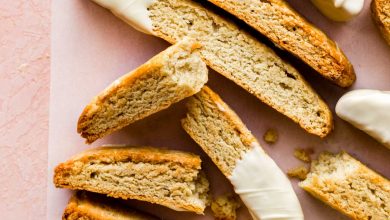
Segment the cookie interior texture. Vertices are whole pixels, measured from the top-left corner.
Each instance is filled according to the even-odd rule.
[[[390,46],[390,2],[387,0],[372,0],[371,5],[372,16],[375,23],[381,32],[382,35],[386,41],[389,46]]]
[[[312,162],[311,171],[305,180],[298,185],[314,196],[350,217],[354,219],[388,219],[390,215],[390,181],[368,168],[345,152],[338,154],[322,153],[318,159]]]
[[[80,117],[78,123],[78,132],[90,143],[104,136],[122,128],[134,122],[166,108],[179,101],[198,92],[207,81],[208,77],[208,70],[206,65],[201,59],[195,51],[200,45],[189,39],[185,39],[177,44],[172,46],[159,54],[135,70],[125,75],[118,79],[91,101],[86,107]]]
[[[202,214],[208,202],[209,183],[201,169],[201,161],[198,155],[178,151],[164,150],[148,147],[103,147],[84,152],[76,156],[68,161],[57,166],[55,170],[54,182],[57,187],[67,188],[75,190],[84,190],[108,195],[112,197],[126,199],[135,199],[160,204],[179,211],[191,211]]]
[[[182,121],[182,126],[186,131],[202,148],[213,161],[218,166],[225,176],[230,176],[236,165],[236,162],[241,159],[242,155],[244,154],[252,148],[252,143],[257,142],[255,138],[238,117],[221,99],[217,94],[207,87],[204,87],[201,92],[190,98],[189,99],[187,105],[188,110],[187,115]]]

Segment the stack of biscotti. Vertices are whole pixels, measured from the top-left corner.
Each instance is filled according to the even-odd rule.
[[[362,220],[374,219],[379,220],[386,220],[390,219],[390,181],[377,173],[368,168],[347,153],[343,152],[338,154],[322,153],[317,160],[313,161],[311,167],[311,171],[306,179],[298,184],[304,189],[317,198],[339,211],[353,219]]]
[[[54,183],[56,187],[66,188],[76,190],[84,190],[107,195],[112,197],[126,199],[134,199],[159,204],[180,211],[190,211],[202,214],[208,202],[208,196],[209,184],[205,176],[201,171],[201,160],[199,156],[190,153],[147,147],[102,147],[83,152],[75,156],[66,162],[62,163],[55,168]]]
[[[388,0],[372,0],[371,5],[372,16],[374,20],[374,21],[378,27],[387,43],[390,45],[390,1]]]
[[[103,195],[96,194],[83,191],[78,191],[71,197],[62,217],[63,220],[157,220],[157,218],[142,212],[133,209],[121,203],[117,200],[109,198]]]
[[[340,86],[345,87],[352,85],[356,78],[353,67],[339,47],[323,32],[310,23],[298,13],[284,0],[242,0],[238,1],[234,0],[207,0],[241,19],[271,40],[274,43],[281,48],[284,49],[299,58],[314,69],[324,77],[330,80]]]
[[[164,109],[181,100],[198,92],[207,81],[208,77],[207,65],[203,62],[196,51],[201,45],[190,39],[184,39],[154,57],[147,62],[136,69],[118,79],[91,101],[85,108],[79,118],[77,131],[85,138],[87,143],[92,143],[97,139],[109,134],[126,126],[133,122],[146,117],[154,113]]]
[[[237,194],[239,194],[242,199],[255,219],[303,219],[303,216],[299,201],[295,194],[290,182],[273,160],[265,153],[256,139],[239,118],[220,97],[207,87],[203,87],[201,91],[194,96],[190,97],[187,104],[188,108],[187,116],[182,121],[182,125],[185,130],[201,147],[233,185]]]
[[[231,21],[217,14],[200,4],[190,0],[153,0],[147,9],[152,27],[151,34],[162,38],[171,43],[175,43],[186,37],[195,38],[203,46],[199,50],[200,55],[210,67],[231,80],[276,110],[290,118],[310,133],[323,137],[330,133],[333,127],[332,116],[331,112],[327,106],[296,69],[276,55],[274,51],[243,30]],[[121,14],[120,18],[128,22],[122,8],[115,9],[115,3],[99,0],[93,0],[108,8],[116,14]]]

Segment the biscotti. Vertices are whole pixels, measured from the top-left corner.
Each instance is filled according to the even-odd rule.
[[[93,0],[109,9],[120,18],[129,23],[137,21],[137,27],[144,24],[144,29],[149,33],[162,38],[171,43],[175,43],[185,37],[193,37],[203,45],[199,50],[200,55],[210,67],[242,87],[262,101],[299,124],[303,128],[310,133],[323,137],[330,133],[333,127],[332,115],[328,107],[304,79],[296,69],[276,55],[273,50],[263,44],[232,22],[216,14],[210,10],[191,0],[157,0],[151,1],[143,8],[137,3],[128,0],[119,2],[103,0]],[[132,14],[136,8],[137,16]]]
[[[175,151],[158,149],[149,147],[104,147],[86,151],[59,165],[55,168],[54,179],[54,183],[56,187],[67,188],[75,190],[84,190],[108,195],[112,197],[126,199],[135,199],[162,205],[178,211],[191,211],[202,214],[208,202],[208,196],[209,184],[205,176],[201,171],[201,159],[196,155],[190,153]]]
[[[321,154],[318,159],[312,162],[311,171],[306,179],[298,185],[320,200],[353,219],[360,220],[386,220],[390,219],[390,181],[370,169],[346,153],[343,152],[335,155],[328,153]]]
[[[96,194],[83,191],[77,191],[71,198],[66,208],[62,217],[62,220],[157,220],[157,218],[152,216],[133,209],[125,205],[114,199],[109,198],[103,195]]]
[[[233,185],[236,193],[240,196],[242,200],[256,219],[303,219],[303,216],[300,204],[289,181],[285,175],[276,164],[263,150],[255,138],[238,117],[220,97],[207,87],[204,87],[201,91],[194,96],[189,98],[187,116],[182,121],[182,125],[185,130],[201,147]]]
[[[388,45],[390,45],[390,0],[372,0],[371,5],[372,16],[374,21],[381,32]]]
[[[299,58],[315,70],[324,77],[330,80],[340,86],[345,87],[352,85],[356,77],[353,67],[339,47],[322,31],[315,27],[299,14],[284,0],[267,0],[263,1],[259,0],[207,0],[234,15],[248,24],[267,37],[275,44]]]
[[[208,77],[208,71],[206,65],[197,54],[196,49],[201,45],[189,39],[186,39],[167,49],[136,69],[118,79],[96,97],[87,105],[79,118],[77,129],[81,136],[85,138],[87,143],[91,143],[100,138],[124,127],[135,121],[139,120],[168,107],[172,104],[181,100],[198,92],[207,81]]]
[[[237,218],[236,210],[241,207],[241,204],[237,195],[232,195],[228,194],[230,195],[223,195],[219,196],[212,201],[210,207],[213,214],[215,220],[236,220]]]

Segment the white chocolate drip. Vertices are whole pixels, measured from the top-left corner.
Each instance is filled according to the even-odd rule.
[[[253,219],[270,220],[302,220],[304,219],[301,207],[298,199],[293,189],[289,180],[276,164],[262,149],[257,143],[253,143],[253,148],[248,152],[243,155],[242,159],[238,161],[234,170],[229,178],[235,189],[235,191],[241,198],[251,213]]]
[[[313,4],[326,16],[331,19],[337,21],[347,21],[358,15],[363,8],[364,4],[364,0],[312,0]]]
[[[152,4],[154,0],[92,0],[103,7],[107,8],[114,14],[137,30],[147,34],[152,34],[152,22],[149,15],[148,7]]]
[[[340,98],[336,106],[336,114],[341,118],[347,121],[359,129],[370,135],[389,148],[390,148],[390,91],[366,90],[355,90],[350,92],[349,92]]]

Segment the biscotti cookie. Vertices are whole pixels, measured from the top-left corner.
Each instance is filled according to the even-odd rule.
[[[195,51],[200,45],[188,39],[186,39],[167,49],[133,71],[125,75],[118,79],[96,97],[87,105],[79,118],[77,131],[85,138],[87,143],[91,143],[100,138],[124,127],[135,121],[139,120],[168,107],[172,104],[177,102],[200,91],[201,87],[207,82],[208,76],[207,66],[201,59]]]
[[[299,58],[314,69],[320,74],[338,85],[344,87],[348,87],[354,82],[356,78],[353,67],[339,47],[324,33],[310,23],[293,9],[288,3],[283,0],[267,0],[263,1],[259,0],[207,0],[234,15],[245,22],[270,39],[271,41]]]
[[[75,190],[84,190],[108,195],[112,197],[126,199],[135,199],[162,205],[178,211],[191,211],[202,214],[208,202],[208,196],[209,184],[205,176],[201,171],[201,159],[196,155],[190,153],[175,151],[158,149],[149,147],[103,147],[86,151],[57,166],[54,173],[54,183],[56,187],[67,188]]]
[[[372,0],[371,5],[372,16],[374,21],[378,27],[387,43],[390,45],[390,0]]]
[[[343,152],[335,155],[328,153],[321,154],[318,159],[312,162],[311,171],[306,179],[298,185],[320,200],[353,219],[360,220],[386,220],[390,219],[390,181],[370,169],[346,153]]]
[[[191,0],[167,0],[137,1],[125,0],[121,1],[93,0],[99,4],[109,9],[120,18],[145,32],[161,37],[169,42],[174,43],[185,37],[193,37],[203,45],[199,52],[206,63],[212,68],[248,91],[262,101],[299,124],[303,128],[310,133],[323,137],[330,133],[333,127],[332,115],[328,107],[304,79],[296,69],[276,55],[273,51],[236,25],[232,22],[214,13],[210,10]]]
[[[235,191],[241,198],[255,219],[303,219],[303,214],[297,197],[288,179],[272,159],[263,150],[255,138],[238,117],[220,97],[207,87],[204,87],[201,91],[189,99],[187,116],[182,121],[182,125],[185,130],[200,146],[229,180],[233,184]]]
[[[66,208],[62,217],[62,220],[156,220],[158,219],[152,216],[133,209],[129,207],[124,205],[118,201],[107,197],[103,195],[96,194],[83,191],[79,191],[74,194],[71,198]]]

